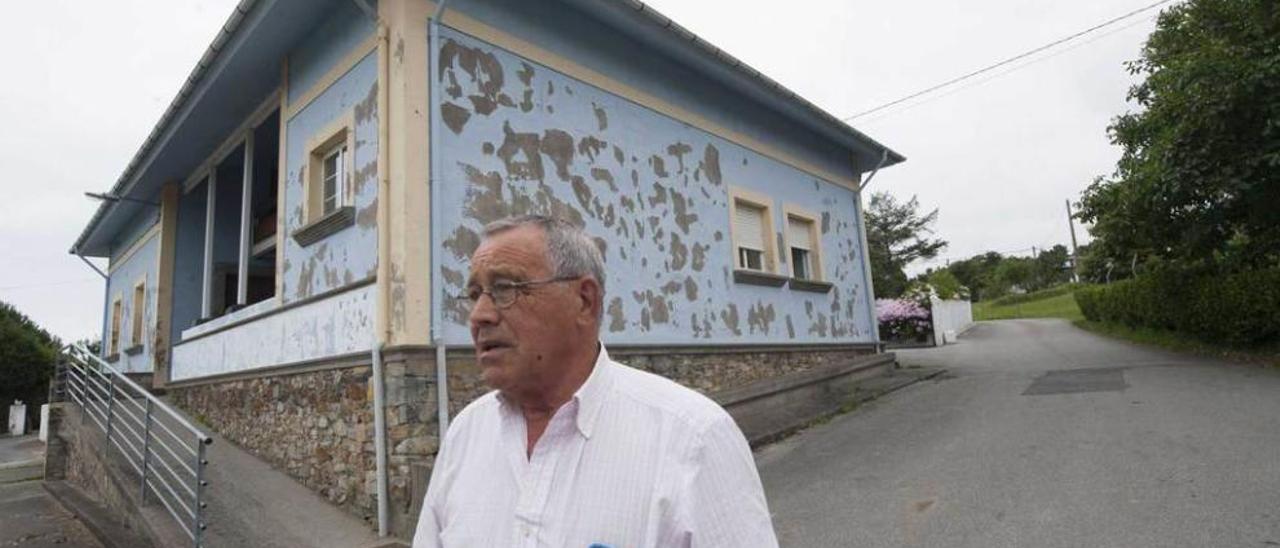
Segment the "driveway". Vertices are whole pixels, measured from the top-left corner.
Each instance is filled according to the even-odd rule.
[[[757,458],[780,539],[785,546],[1061,547],[1280,546],[1280,371],[1180,355],[1119,342],[1084,332],[1061,320],[1010,320],[980,323],[952,346],[898,352],[902,365],[941,365],[951,372],[938,380],[922,383],[759,452]]]

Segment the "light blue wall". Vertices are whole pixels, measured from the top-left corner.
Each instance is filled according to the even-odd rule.
[[[125,372],[147,372],[153,369],[152,350],[155,338],[156,293],[158,277],[158,255],[159,239],[158,232],[152,234],[138,249],[122,261],[112,259],[107,288],[107,323],[104,327],[103,338],[103,348],[105,353],[110,336],[111,306],[117,296],[121,299],[122,307],[119,347],[114,349],[119,355],[119,360],[113,365]],[[133,319],[133,294],[135,285],[144,279],[146,284],[143,320],[143,341],[132,341]],[[143,351],[132,355],[126,354],[123,350],[142,342]]]
[[[722,126],[750,135],[790,154],[821,166],[834,173],[846,174],[853,179],[853,165],[849,151],[784,117],[710,79],[699,71],[681,65],[563,2],[551,3],[523,0],[467,0],[449,4],[449,10],[462,12],[615,80],[698,114]],[[760,40],[777,42],[777,49],[787,49],[789,44],[761,35]],[[836,67],[816,65],[815,70],[840,70]],[[677,40],[666,36],[663,40]]]
[[[289,55],[289,95],[288,100],[291,104],[311,88],[348,53],[359,44],[373,35],[377,26],[350,0],[333,1],[334,9]],[[370,2],[373,7],[377,2]]]
[[[377,114],[377,61],[375,53],[370,53],[286,123],[286,173],[283,241],[284,257],[282,285],[284,302],[289,303],[366,279],[376,272],[377,233],[376,227],[378,131]],[[300,246],[291,236],[304,224],[303,213],[305,165],[307,161],[306,143],[348,112],[354,112],[355,123],[354,173],[352,180],[356,221],[354,225],[306,247]],[[342,2],[328,22],[290,58],[290,95],[309,86],[371,32],[372,27],[367,18],[348,2]]]
[[[440,105],[433,110],[445,121],[434,141],[434,152],[444,158],[440,175],[444,195],[433,212],[442,221],[445,250],[442,274],[447,292],[460,295],[467,269],[467,259],[477,244],[482,224],[505,215],[530,212],[558,214],[584,225],[605,249],[608,277],[603,339],[616,344],[871,342],[870,304],[864,287],[853,192],[756,153],[457,32],[445,30],[442,49]],[[826,294],[734,283],[728,202],[730,185],[774,196],[774,227],[783,230],[783,205],[794,205],[819,214],[826,279],[836,286]],[[452,344],[469,343],[464,304],[456,298],[446,304],[446,340]]]
[[[180,195],[179,200],[173,281],[173,296],[170,340],[176,342],[181,341],[181,331],[195,325],[201,316],[204,240],[207,197],[207,182],[201,182],[189,192]]]

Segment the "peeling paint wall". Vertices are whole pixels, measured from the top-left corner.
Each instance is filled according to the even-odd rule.
[[[202,337],[182,342],[173,348],[172,380],[178,381],[327,357],[366,351],[371,347],[371,332],[373,328],[374,286],[370,284],[333,297],[295,307]]]
[[[696,68],[675,64],[661,51],[641,44],[630,32],[657,33],[659,42],[672,43],[676,40],[665,31],[647,27],[647,16],[620,2],[615,9],[621,18],[635,23],[624,33],[579,10],[572,2],[547,3],[524,0],[468,0],[449,4],[450,12],[461,12],[513,36],[625,85],[686,109],[724,127],[750,135],[778,149],[828,170],[855,178],[849,152],[841,146],[779,114],[762,108],[759,103],[708,78],[707,73],[724,67]],[[814,71],[839,72],[840,67],[816,64]],[[778,50],[791,49],[787,42],[772,40]],[[725,21],[730,21],[736,13],[724,12]]]
[[[106,316],[107,320],[102,336],[104,353],[111,334],[112,307],[118,294],[122,307],[118,347],[113,350],[120,358],[112,364],[123,372],[149,372],[153,370],[152,352],[155,341],[159,239],[158,232],[145,235],[155,224],[143,222],[128,233],[133,236],[145,236],[136,249],[126,257],[121,256],[128,251],[124,246],[111,260],[109,278],[107,284]],[[140,281],[145,281],[142,341],[132,340],[134,325],[134,288]],[[132,354],[123,351],[140,343],[143,351]],[[130,241],[123,245],[129,246],[134,242]]]
[[[441,215],[445,251],[441,272],[447,293],[460,295],[467,273],[467,259],[478,243],[483,224],[511,214],[531,212],[556,214],[585,227],[605,253],[608,276],[603,339],[620,344],[871,342],[870,305],[863,284],[853,192],[561,74],[459,32],[445,30],[432,83],[443,87],[435,110],[444,123],[433,150],[444,157],[441,177],[444,195],[434,214]],[[821,214],[824,278],[836,286],[826,294],[734,283],[728,188],[732,185],[776,197],[774,227],[784,227],[782,206],[795,206]],[[446,340],[453,345],[469,343],[465,301],[453,298],[445,303]]]
[[[283,247],[283,262],[278,267],[282,293],[279,300],[269,299],[193,328],[193,322],[198,318],[201,271],[203,227],[181,217],[202,218],[203,199],[193,194],[183,195],[179,218],[178,261],[175,273],[174,337],[172,380],[178,381],[367,351],[372,345],[375,309],[374,286],[368,281],[375,275],[377,260],[377,232],[376,228],[378,133],[377,88],[377,53],[369,53],[290,116],[286,111],[284,162],[286,178],[281,189],[284,207],[280,212],[284,225],[278,243]],[[348,151],[351,164],[345,202],[356,210],[354,223],[304,248],[292,235],[307,224],[303,214],[310,142],[346,116],[353,120],[353,149]],[[288,102],[292,105],[328,79],[327,75],[373,34],[374,24],[351,2],[337,2],[329,16],[289,56]],[[219,194],[219,222],[239,216],[223,211],[223,197]],[[183,295],[196,295],[190,306],[179,306]],[[238,239],[230,249],[238,251]]]
[[[376,228],[378,131],[377,114],[377,55],[371,53],[287,122],[286,162],[287,176],[284,192],[284,262],[281,268],[283,303],[289,303],[368,278],[376,273],[377,233]],[[307,141],[348,113],[354,113],[355,138],[348,204],[355,207],[356,223],[307,247],[300,246],[290,235],[306,224],[303,213],[304,185],[308,155]]]

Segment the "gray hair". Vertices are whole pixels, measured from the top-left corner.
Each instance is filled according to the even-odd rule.
[[[551,216],[530,214],[504,218],[487,224],[483,229],[483,236],[487,238],[499,233],[525,226],[536,226],[542,229],[545,235],[547,244],[547,259],[553,270],[553,275],[557,277],[575,277],[590,276],[595,279],[601,289],[601,318],[603,314],[603,300],[606,282],[604,262],[601,252],[595,241],[581,228],[561,218]]]

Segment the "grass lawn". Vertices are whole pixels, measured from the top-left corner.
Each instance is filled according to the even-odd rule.
[[[995,302],[979,302],[973,304],[974,319],[978,321],[990,320],[1026,318],[1061,318],[1071,320],[1084,320],[1072,293],[1066,293],[1037,300],[1012,304],[999,304]]]
[[[1083,316],[1071,292],[1055,288],[1044,291],[1044,298],[1036,298],[1035,294],[1000,300],[973,303],[974,317],[977,321],[1028,318],[1061,318],[1071,321],[1078,327],[1102,335],[1135,343],[1159,347],[1173,351],[1243,362],[1280,367],[1280,347],[1235,347],[1198,340],[1175,332],[1148,328],[1133,328],[1122,325],[1088,321]]]

